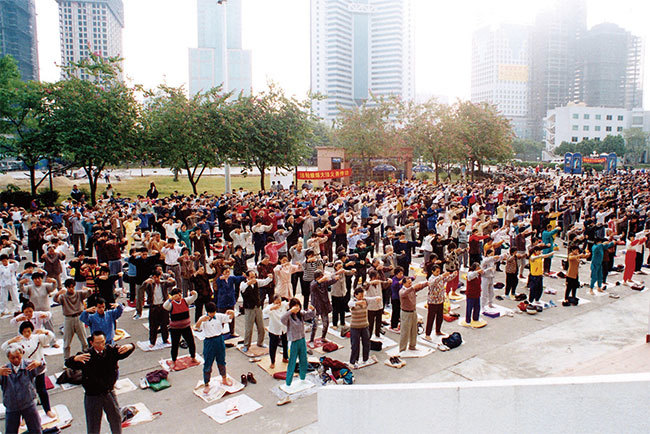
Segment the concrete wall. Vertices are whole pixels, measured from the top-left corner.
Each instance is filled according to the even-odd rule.
[[[449,434],[458,433],[643,433],[650,432],[650,417],[647,412],[650,401],[650,373],[600,376],[425,384],[329,386],[318,391],[319,432],[324,433],[409,433],[432,432]]]

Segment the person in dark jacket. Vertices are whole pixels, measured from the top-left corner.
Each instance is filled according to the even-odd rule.
[[[154,250],[151,256],[149,256],[148,251],[144,246],[129,260],[136,268],[136,275],[135,279],[136,285],[136,313],[133,319],[137,319],[141,318],[144,301],[145,290],[143,286],[144,283],[153,273],[155,266],[160,260],[160,254]]]
[[[195,301],[195,322],[199,320],[202,315],[204,306],[208,303],[214,301],[214,293],[210,281],[216,277],[218,273],[207,273],[204,266],[200,266],[190,279],[192,286],[198,295],[197,299]]]
[[[406,277],[409,273],[410,266],[412,259],[411,253],[414,248],[418,246],[418,243],[414,241],[407,241],[404,231],[397,234],[399,238],[393,242],[393,248],[394,252],[397,256],[397,265],[401,266]]]
[[[230,273],[231,269],[229,267],[225,267],[222,272],[221,275],[217,281],[217,309],[219,313],[225,313],[229,310],[233,310],[237,301],[235,287],[235,285],[240,283],[246,280],[246,276],[231,276]],[[234,317],[230,323],[230,331],[231,335],[236,336],[235,331],[235,320]]]
[[[3,392],[3,403],[6,409],[5,422],[5,433],[17,433],[20,425],[21,415],[25,420],[27,428],[30,433],[41,433],[41,421],[35,403],[36,393],[34,381],[39,372],[38,368],[42,365],[39,361],[23,358],[23,348],[18,344],[14,343],[9,345],[5,351],[10,363],[0,367],[0,386]]]
[[[152,182],[151,181],[149,190],[146,193],[147,198],[150,199],[157,199],[159,194],[154,182]]]
[[[66,367],[82,371],[82,385],[85,391],[84,402],[87,429],[88,433],[101,433],[102,410],[105,413],[113,434],[122,433],[120,409],[113,389],[118,376],[118,361],[127,358],[135,349],[134,343],[121,346],[106,345],[105,333],[99,331],[95,331],[89,340],[90,346],[88,352],[81,353],[64,361]]]
[[[245,275],[248,269],[247,260],[253,257],[255,254],[247,254],[243,251],[242,247],[238,245],[234,248],[234,252],[231,257],[234,261],[232,267],[233,275],[239,277]],[[240,288],[240,282],[235,282],[235,300],[239,300]]]
[[[322,324],[322,333],[321,342],[327,343],[328,341],[326,337],[329,325],[329,315],[332,310],[331,302],[329,297],[328,288],[339,279],[338,274],[333,280],[324,275],[322,271],[318,270],[314,274],[314,279],[311,283],[311,303],[314,307],[318,316],[320,317]],[[310,343],[313,344],[318,326],[317,318],[315,318],[312,324],[312,328],[310,338]]]

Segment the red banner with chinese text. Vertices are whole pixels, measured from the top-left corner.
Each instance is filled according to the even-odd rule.
[[[297,171],[297,179],[306,180],[315,180],[330,179],[346,177],[350,177],[352,173],[352,169],[349,168],[345,169],[336,169],[320,171]]]
[[[583,163],[592,164],[606,163],[607,159],[606,157],[598,157],[594,158],[590,157],[583,157]]]

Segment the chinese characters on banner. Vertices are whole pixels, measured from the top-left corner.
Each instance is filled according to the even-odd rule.
[[[607,159],[606,157],[599,157],[595,158],[587,157],[583,157],[583,163],[594,164],[604,163],[608,160]]]
[[[297,179],[312,180],[334,179],[335,178],[350,177],[352,173],[352,169],[349,168],[345,169],[338,169],[319,171],[297,171]]]

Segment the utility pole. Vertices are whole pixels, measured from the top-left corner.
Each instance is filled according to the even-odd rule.
[[[225,192],[230,194],[231,190],[231,184],[230,169],[230,165],[226,162],[224,166],[225,186]]]

